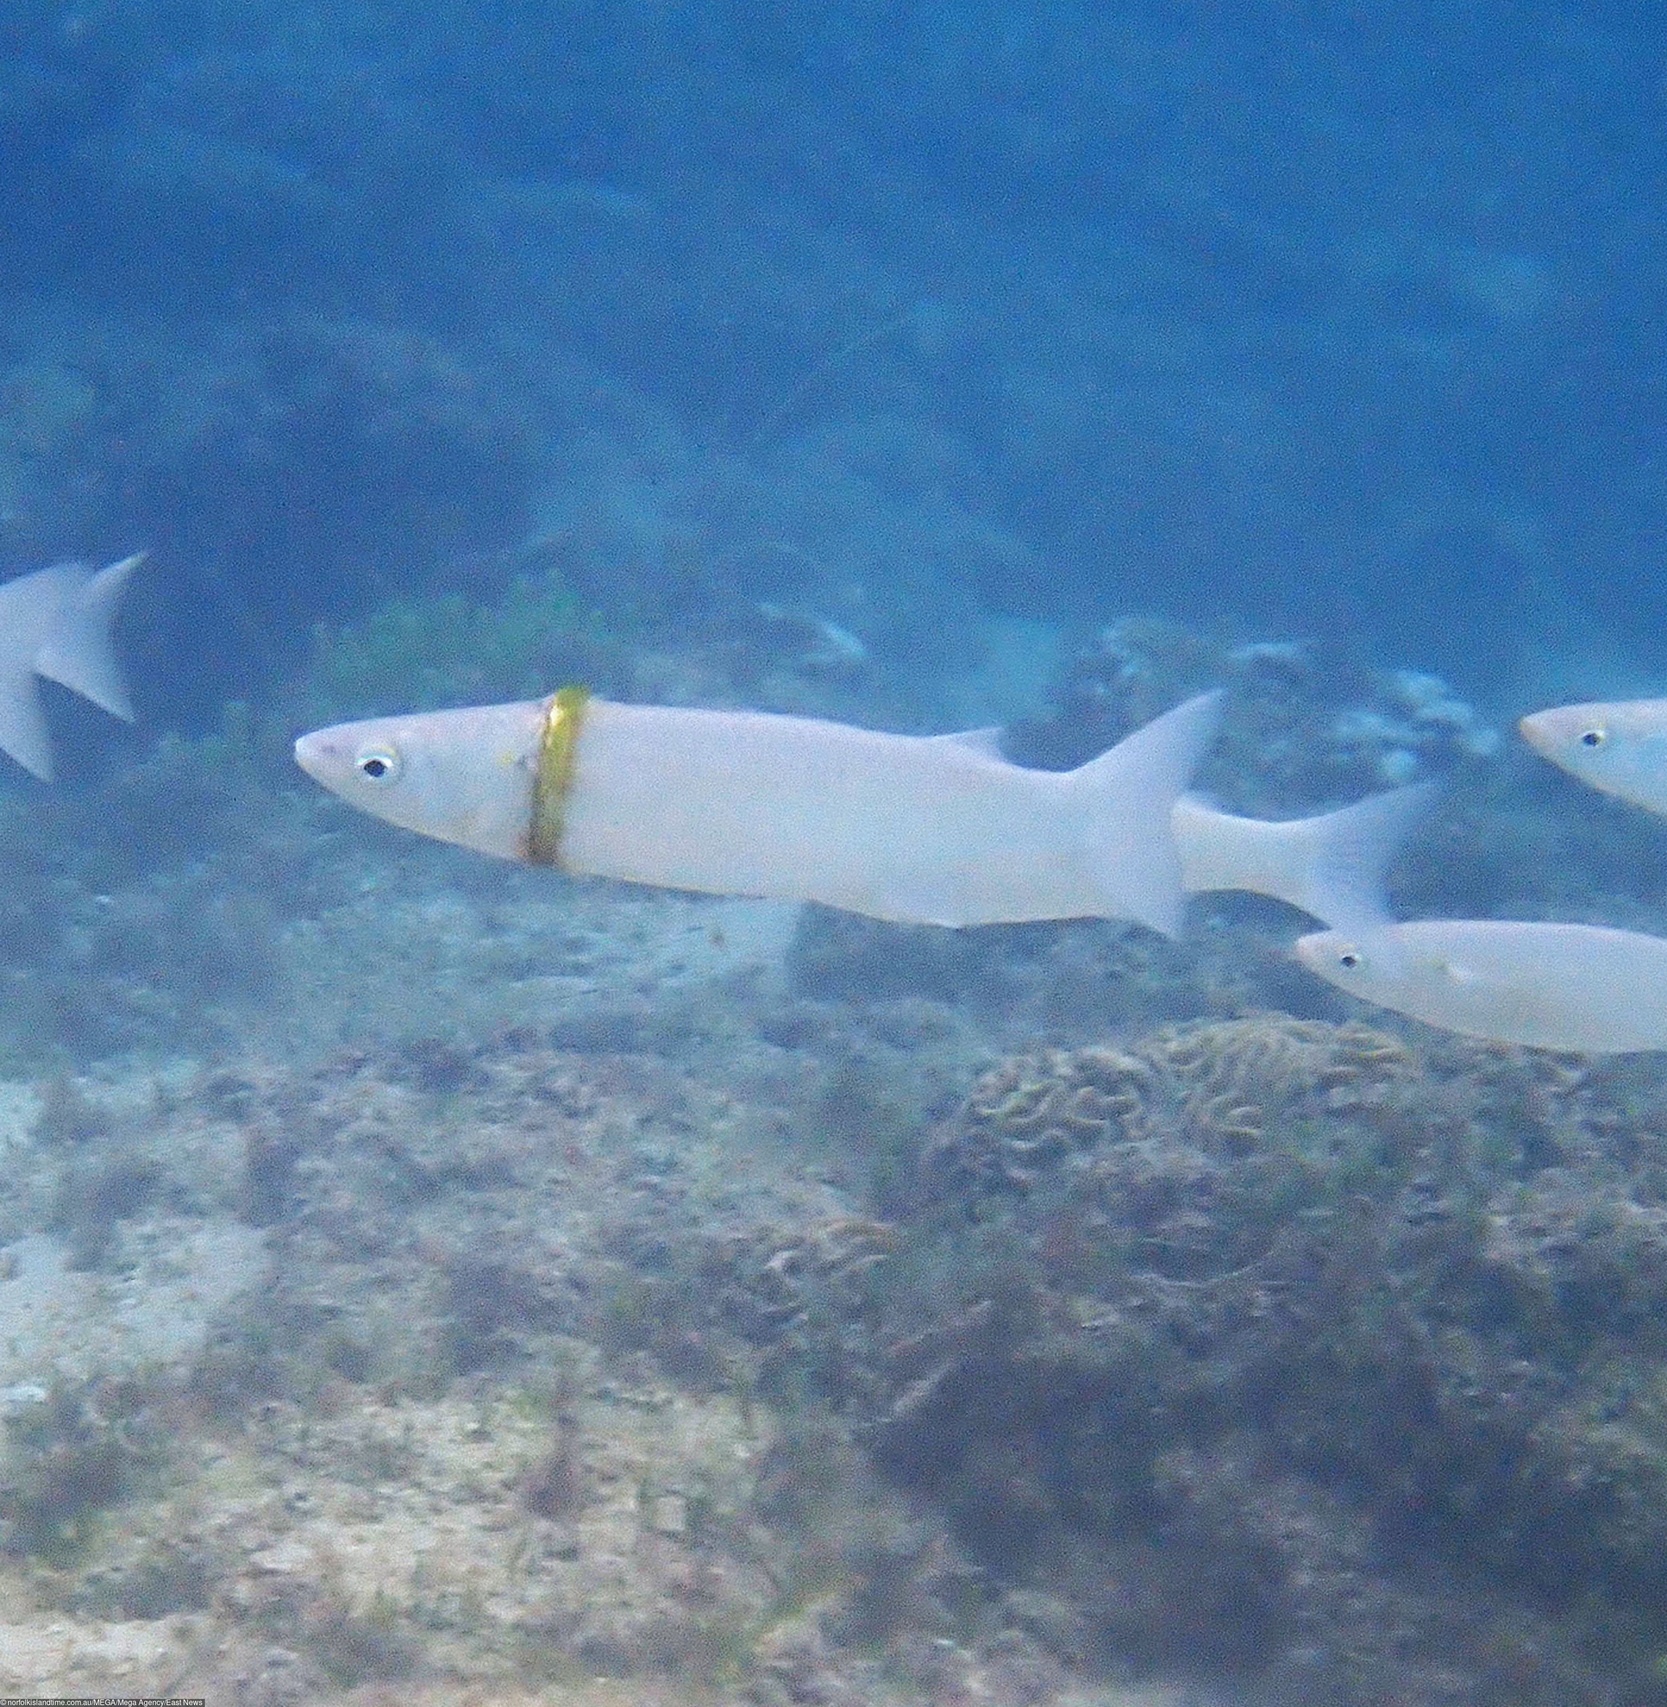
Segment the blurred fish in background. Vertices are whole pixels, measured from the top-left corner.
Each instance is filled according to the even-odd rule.
[[[96,571],[81,563],[63,563],[24,575],[0,586],[0,749],[44,782],[54,778],[54,756],[35,678],[43,677],[67,687],[115,717],[131,722],[134,715],[125,682],[114,654],[112,633],[117,607],[129,579],[147,555],[139,552]]]

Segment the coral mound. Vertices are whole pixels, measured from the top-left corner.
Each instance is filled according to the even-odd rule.
[[[1412,1056],[1395,1037],[1362,1025],[1325,1023],[1271,1013],[1165,1027],[1128,1048],[1103,1045],[1035,1053],[1009,1059],[980,1077],[954,1126],[939,1138],[928,1159],[929,1171],[1027,1191],[1043,1173],[1114,1138],[1132,1144],[1149,1143],[1158,1127],[1180,1133],[1205,1150],[1230,1152],[1257,1146],[1274,1129],[1320,1112],[1379,1097],[1412,1073]]]

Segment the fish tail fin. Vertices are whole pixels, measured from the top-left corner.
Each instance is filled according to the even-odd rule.
[[[0,647],[0,748],[42,781],[51,782],[54,775],[53,753],[30,660],[13,658],[11,646]]]
[[[1284,901],[1340,931],[1362,935],[1382,930],[1391,920],[1384,891],[1385,873],[1407,835],[1430,808],[1438,789],[1434,783],[1419,783],[1379,793],[1337,810],[1295,820],[1269,821],[1235,817],[1188,797],[1177,805],[1174,820],[1188,890],[1244,889]]]
[[[1185,903],[1181,866],[1170,817],[1218,726],[1222,694],[1216,691],[1195,696],[1141,727],[1112,748],[1071,773],[1074,789],[1080,791],[1085,813],[1085,840],[1094,883],[1102,892],[1104,916],[1133,918],[1171,937],[1179,934]]]
[[[1391,924],[1384,878],[1404,840],[1431,809],[1439,790],[1435,782],[1423,782],[1385,791],[1331,812],[1296,821],[1288,827],[1294,904],[1334,929],[1369,934]]]
[[[116,608],[132,572],[145,560],[143,551],[108,566],[85,578],[63,601],[57,620],[51,627],[33,659],[33,671],[67,687],[109,713],[131,722],[134,716],[126,685],[114,654],[111,635]]]
[[[68,604],[88,575],[79,564],[59,564],[0,584],[0,749],[41,780],[51,781],[54,773],[52,748],[35,680],[38,654]]]

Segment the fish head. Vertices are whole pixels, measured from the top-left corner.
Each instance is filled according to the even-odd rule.
[[[1296,958],[1306,969],[1345,992],[1369,1001],[1384,1002],[1385,992],[1406,982],[1413,972],[1406,946],[1392,926],[1386,925],[1378,929],[1355,932],[1339,930],[1316,931],[1300,937],[1292,948]]]
[[[1536,752],[1588,785],[1653,810],[1667,813],[1667,699],[1593,702],[1546,709],[1524,717],[1519,724],[1520,734]]]
[[[1600,702],[1592,702],[1545,709],[1525,716],[1519,720],[1519,731],[1527,743],[1543,757],[1566,768],[1581,763],[1583,754],[1595,755],[1607,747],[1612,739],[1615,707]]]
[[[303,734],[295,743],[295,760],[316,782],[363,812],[410,831],[505,858],[525,859],[542,710],[539,702],[361,720]]]

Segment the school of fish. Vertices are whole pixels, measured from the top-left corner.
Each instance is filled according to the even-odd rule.
[[[1289,903],[1326,925],[1294,945],[1300,963],[1342,991],[1434,1026],[1500,1043],[1601,1054],[1667,1048],[1667,940],[1600,926],[1542,921],[1390,920],[1381,885],[1386,866],[1430,799],[1428,784],[1393,790],[1331,813],[1278,823],[1227,815],[1186,791],[1216,725],[1219,694],[1189,699],[1073,772],[1041,772],[1008,763],[992,730],[919,738],[771,714],[612,704],[569,688],[544,700],[368,720],[315,731],[296,742],[296,761],[321,784],[368,813],[434,838],[564,871],[700,891],[813,901],[892,921],[952,925],[1091,916],[1133,919],[1174,935],[1191,892],[1241,888]],[[1545,711],[1525,720],[1522,732],[1539,751],[1596,786],[1667,813],[1667,702]]]
[[[1217,728],[1221,694],[1204,693],[1171,709],[1075,771],[1047,772],[1009,763],[994,728],[918,738],[792,715],[620,704],[569,687],[541,700],[357,721],[301,735],[294,756],[308,775],[352,805],[403,828],[492,855],[581,874],[702,892],[810,901],[893,922],[951,926],[1088,917],[1125,918],[1177,935],[1189,894],[1234,888],[1276,898],[1324,925],[1293,946],[1301,965],[1347,994],[1441,1028],[1493,1042],[1595,1054],[1667,1049],[1667,940],[1611,927],[1553,921],[1390,919],[1383,874],[1432,798],[1429,783],[1393,789],[1335,811],[1292,820],[1255,820],[1220,811],[1188,791],[1192,775]],[[0,749],[44,781],[53,777],[53,753],[35,680],[52,679],[129,721],[133,710],[110,646],[114,610],[142,552],[98,570],[60,563],[0,585]],[[1525,716],[1520,733],[1538,753],[1595,789],[1667,816],[1667,698],[1564,706]]]

